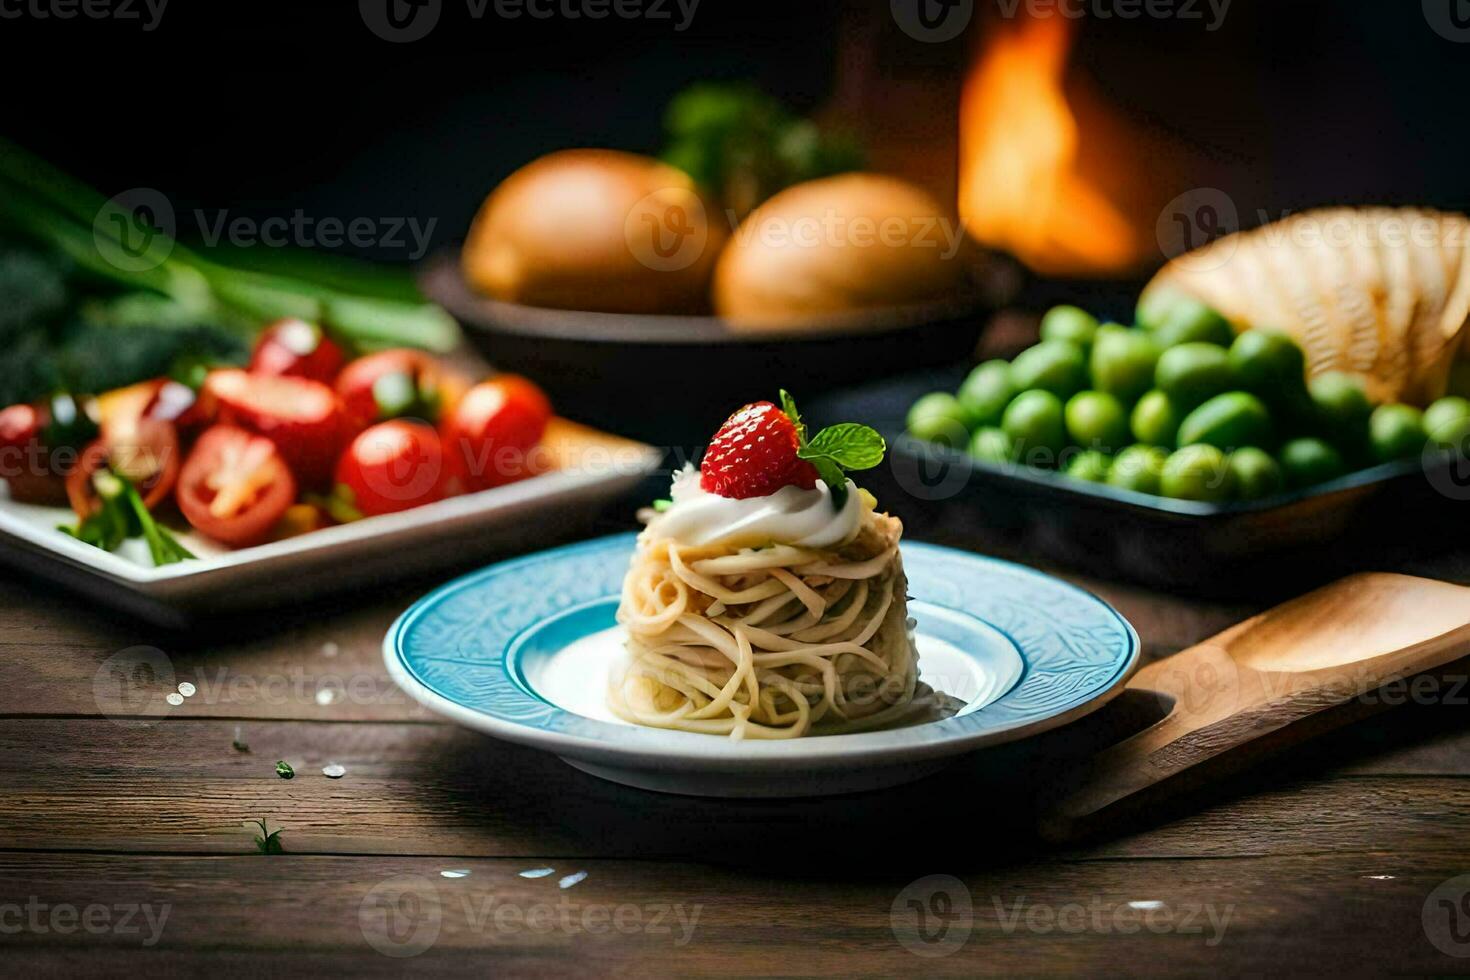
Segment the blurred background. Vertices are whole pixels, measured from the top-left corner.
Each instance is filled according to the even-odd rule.
[[[1178,0],[1175,17],[1123,19],[1128,4],[1089,4],[1090,15],[1058,22],[1064,36],[1003,40],[1025,32],[1027,6],[976,0],[968,28],[951,40],[925,43],[903,33],[883,0],[701,1],[689,17],[671,0],[664,18],[586,20],[480,17],[460,0],[444,3],[435,30],[414,43],[387,43],[368,30],[357,4],[315,5],[282,2],[169,4],[151,31],[141,1],[138,20],[6,16],[0,37],[6,132],[19,142],[109,193],[141,185],[162,189],[181,210],[222,208],[257,219],[302,209],[314,216],[413,216],[434,220],[432,246],[460,240],[484,195],[518,166],[553,149],[584,144],[656,152],[663,108],[677,91],[697,79],[751,79],[801,112],[851,121],[864,131],[874,163],[954,193],[960,183],[961,93],[984,73],[985,56],[1007,65],[1008,93],[971,96],[1027,99],[1026,84],[1047,92],[1055,74],[1079,128],[1078,201],[1107,209],[1101,223],[1127,240],[1096,242],[1092,254],[1055,256],[1036,243],[1048,230],[999,232],[995,243],[1060,274],[1139,274],[1166,258],[1155,227],[1162,208],[1183,193],[1185,210],[1199,211],[1201,187],[1220,191],[1237,209],[1221,222],[1248,227],[1315,203],[1409,203],[1464,210],[1470,201],[1464,166],[1470,139],[1455,110],[1470,52],[1454,35],[1453,0],[1446,0],[1442,25],[1418,3],[1234,0],[1221,16],[1204,0]],[[392,263],[415,258],[411,243],[340,250]],[[1033,115],[1044,129],[1048,107],[1036,103]]]

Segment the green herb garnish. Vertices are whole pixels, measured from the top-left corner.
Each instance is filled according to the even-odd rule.
[[[886,448],[886,441],[875,429],[858,423],[842,423],[822,429],[814,437],[808,438],[807,429],[789,392],[782,389],[780,395],[782,409],[795,425],[799,440],[798,457],[811,463],[831,492],[834,509],[841,511],[848,497],[846,472],[872,469],[882,462]]]
[[[275,765],[276,774],[283,779],[290,779],[294,777],[294,769],[288,762],[282,761],[278,761]]]
[[[336,484],[331,494],[325,495],[308,493],[303,496],[303,501],[320,509],[335,521],[341,524],[350,523],[364,519],[363,513],[357,508],[354,490],[344,484]]]
[[[269,831],[265,818],[249,821],[246,825],[254,824],[260,827],[260,834],[254,837],[255,845],[261,854],[283,854],[284,850],[279,838],[283,828],[278,828],[274,831]]]
[[[132,483],[107,467],[93,473],[92,482],[99,499],[98,510],[74,526],[60,526],[60,530],[83,542],[108,551],[114,551],[128,538],[140,536],[144,538],[155,566],[167,565],[195,557],[164,528],[156,522]]]
[[[671,499],[658,499],[653,501],[651,505],[654,511],[658,513],[662,513],[670,509],[674,505]]]
[[[800,182],[862,168],[864,155],[859,144],[850,134],[833,131],[801,117],[753,85],[702,81],[682,90],[671,102],[665,116],[666,141],[661,158],[686,172],[740,219],[779,190]]]

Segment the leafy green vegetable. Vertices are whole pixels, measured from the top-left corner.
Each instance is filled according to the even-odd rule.
[[[284,828],[278,828],[274,831],[269,830],[265,819],[261,818],[250,822],[260,827],[260,834],[254,837],[254,842],[260,853],[269,855],[285,853],[283,847],[278,837]]]
[[[129,537],[143,536],[155,566],[170,564],[195,557],[154,519],[131,482],[106,467],[92,474],[92,481],[99,498],[99,507],[95,513],[82,520],[75,526],[60,526],[60,530],[84,542],[107,551],[114,551]]]
[[[288,763],[284,761],[278,761],[275,765],[276,774],[283,779],[290,779],[294,777],[294,768]]]
[[[850,136],[823,131],[813,122],[794,115],[777,101],[751,85],[707,82],[688,86],[671,101],[665,116],[666,142],[662,160],[685,171],[719,198],[722,204],[741,218],[774,193],[801,181],[862,168],[862,150]]]
[[[126,500],[140,528],[155,566],[171,564],[196,557],[181,544],[165,529],[154,520],[137,491],[129,482],[123,480]]]
[[[780,393],[782,410],[793,422],[797,430],[799,444],[797,457],[811,463],[831,493],[834,508],[840,511],[845,505],[848,494],[845,472],[870,469],[882,463],[887,444],[881,435],[870,427],[857,423],[842,423],[825,428],[809,439],[806,427],[789,392],[783,389]]]
[[[134,292],[102,296],[87,292],[94,284],[76,278],[76,266],[54,252],[0,240],[0,344],[6,352],[4,372],[0,372],[0,405],[39,401],[57,391],[96,393],[171,372],[178,363],[241,364],[249,357],[249,334],[240,325],[199,319],[186,305],[156,293]]]
[[[75,527],[62,526],[58,529],[81,541],[107,551],[115,551],[131,534],[131,511],[124,497],[124,481],[107,470],[102,470],[93,475],[93,483],[101,501],[97,511],[79,522]]]
[[[664,498],[653,500],[652,505],[653,510],[657,513],[663,513],[670,509],[673,505],[672,500]]]
[[[254,263],[272,269],[232,267],[194,252],[155,227],[141,228],[138,216],[7,141],[0,139],[0,231],[37,243],[51,255],[52,275],[39,274],[32,256],[9,257],[0,251],[0,304],[15,313],[0,315],[0,334],[44,320],[64,319],[65,291],[58,300],[55,267],[65,268],[61,282],[83,281],[94,290],[100,284],[131,294],[86,318],[96,325],[169,327],[205,325],[233,330],[247,339],[265,320],[294,315],[320,324],[358,347],[415,346],[444,352],[459,341],[458,328],[443,310],[422,300],[411,288],[367,288],[361,285],[371,277],[389,277],[380,270],[369,273],[344,260],[306,260],[300,252],[284,253],[277,261]],[[136,256],[133,239],[140,229],[146,235],[147,251],[139,262],[117,261],[118,255]],[[238,259],[239,253],[224,249],[219,254]]]

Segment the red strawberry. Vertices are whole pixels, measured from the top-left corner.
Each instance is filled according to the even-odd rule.
[[[789,485],[813,489],[819,473],[810,463],[797,457],[800,435],[797,424],[780,408],[767,400],[747,405],[728,418],[712,439],[702,461],[700,486],[708,492],[730,498],[741,499],[764,496]]]

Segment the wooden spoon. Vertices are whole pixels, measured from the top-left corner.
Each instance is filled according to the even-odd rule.
[[[1371,573],[1348,577],[1249,619],[1196,646],[1140,669],[1127,689],[1153,694],[1169,706],[1169,714],[1151,727],[1107,749],[1063,776],[1041,814],[1041,834],[1054,841],[1073,840],[1106,831],[1162,799],[1241,769],[1260,758],[1383,708],[1385,699],[1367,696],[1393,681],[1436,670],[1470,653],[1470,588],[1411,576]]]

